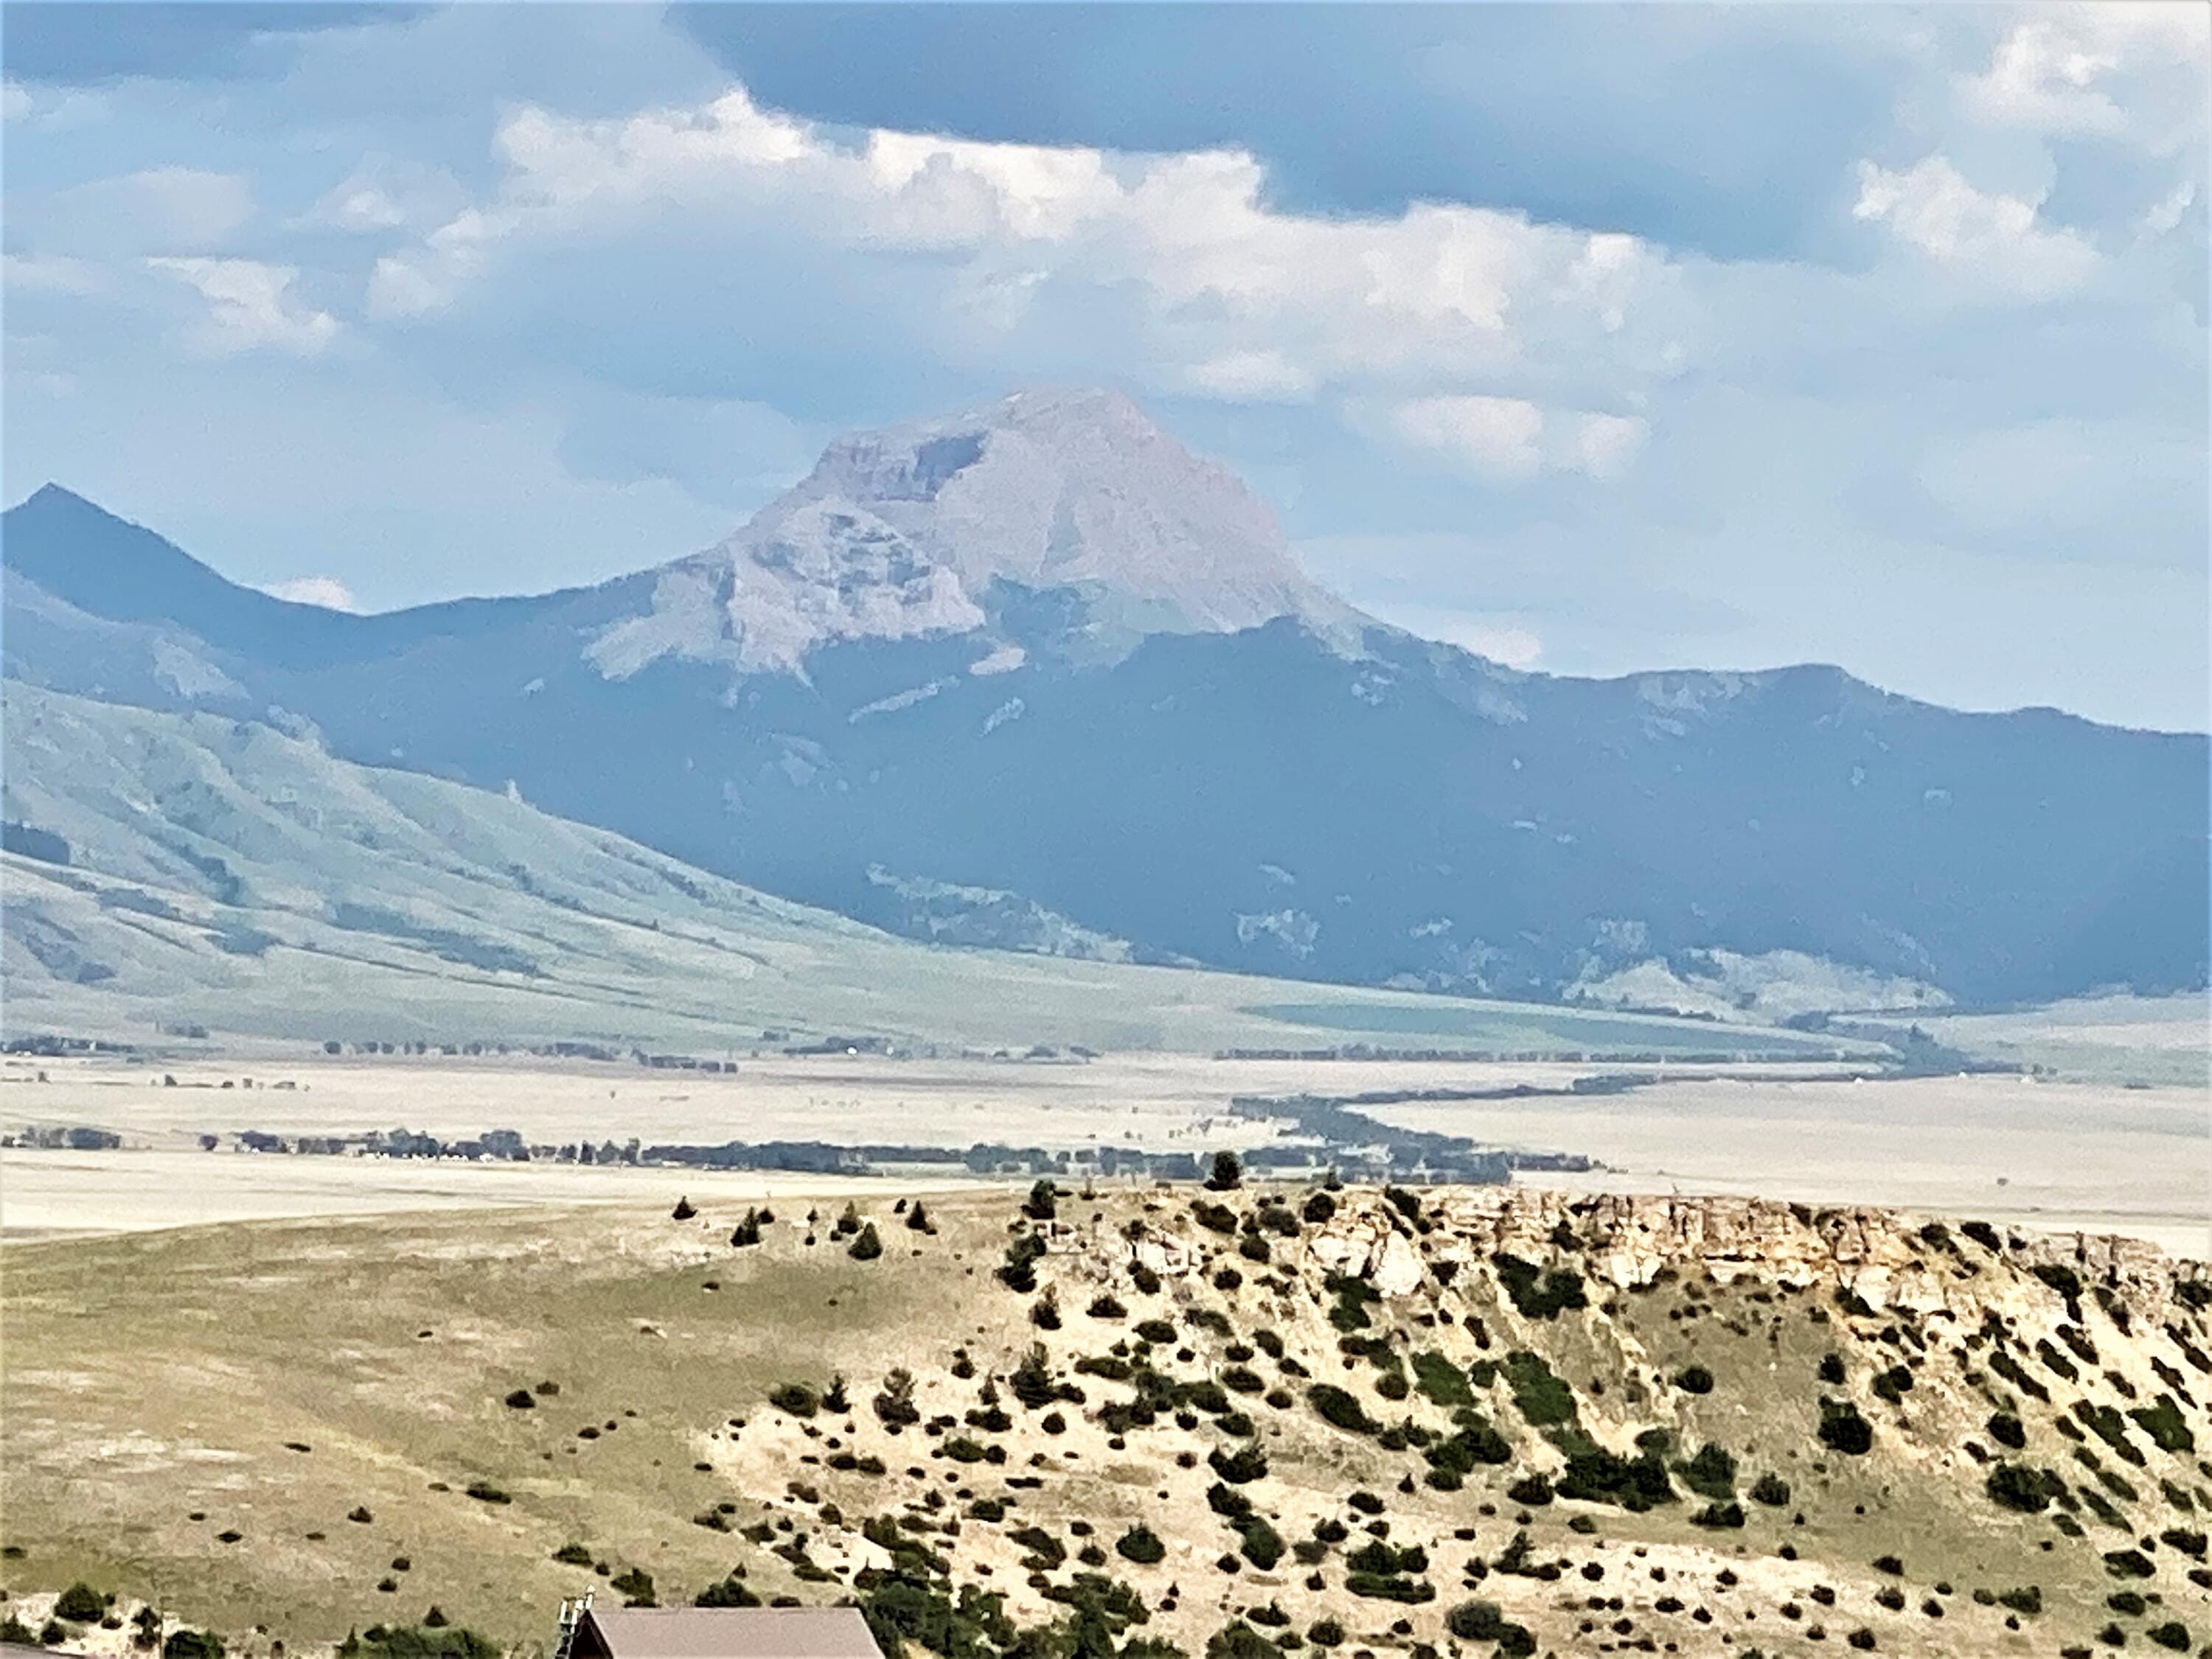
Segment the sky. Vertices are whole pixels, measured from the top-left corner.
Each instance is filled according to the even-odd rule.
[[[1310,571],[1377,616],[1520,666],[1573,674],[1832,661],[1892,690],[1966,708],[2053,705],[2110,722],[2201,731],[2208,726],[2207,9],[2165,4],[1945,6],[379,6],[8,4],[0,13],[4,204],[0,483],[11,502],[51,479],[158,530],[240,581],[356,609],[590,583],[714,542],[805,471],[829,436],[1045,384],[1117,386],[1267,497]]]

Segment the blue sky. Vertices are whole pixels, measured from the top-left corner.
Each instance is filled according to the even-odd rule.
[[[368,607],[590,581],[703,546],[800,474],[829,434],[1047,382],[1115,384],[1265,493],[1311,570],[1378,614],[1513,662],[1568,673],[1832,660],[1894,690],[1973,708],[2051,703],[2112,721],[2203,730],[2207,723],[2206,10],[2159,3],[2071,7],[496,7],[9,5],[4,13],[5,491],[12,501],[51,477],[164,532],[239,579]]]

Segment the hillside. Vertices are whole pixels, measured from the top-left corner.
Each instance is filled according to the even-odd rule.
[[[219,1631],[248,1654],[312,1652],[347,1633],[440,1615],[506,1643],[544,1641],[560,1598],[860,1600],[892,1646],[976,1659],[1006,1652],[1276,1659],[1283,1652],[1897,1654],[1985,1656],[2199,1649],[2212,1637],[2205,1270],[2111,1240],[2025,1241],[1977,1224],[1725,1200],[1587,1199],[1508,1191],[1139,1190],[929,1198],[926,1218],[879,1187],[775,1212],[611,1210],[267,1224],[9,1249],[7,1588],[34,1624],[72,1581]]]
[[[1133,957],[1304,979],[1783,1019],[1802,1012],[2015,1004],[2117,988],[2161,994],[2206,982],[2208,839],[2204,737],[2103,728],[2046,708],[1967,714],[1887,694],[1831,666],[1648,673],[1602,682],[1522,672],[1365,619],[1305,580],[1263,502],[1115,397],[1073,394],[1003,403],[837,440],[808,477],[713,547],[590,589],[349,617],[240,588],[155,534],[50,487],[5,515],[9,673],[62,691],[312,726],[335,755],[501,788],[736,880],[914,936],[1052,953],[1115,940]]]
[[[1175,969],[929,947],[766,895],[513,799],[402,770],[355,765],[263,724],[112,706],[7,682],[0,715],[9,760],[0,810],[9,825],[4,938],[8,1030],[152,1038],[163,1029],[304,1039],[644,1042],[708,1050],[861,1035],[914,1045],[1120,1048],[1322,1048],[1352,1042],[1519,1052],[1828,1054],[1835,1040],[1632,1017],[1311,987]]]

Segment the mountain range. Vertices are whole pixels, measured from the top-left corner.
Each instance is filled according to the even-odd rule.
[[[837,441],[805,479],[715,547],[593,587],[358,616],[284,601],[230,581],[161,537],[50,485],[0,520],[9,678],[112,703],[268,723],[335,757],[498,791],[766,891],[927,940],[1480,995],[1709,1007],[1769,1018],[1826,1008],[2015,1003],[2118,986],[2153,992],[2203,985],[2208,957],[2206,738],[2105,727],[2050,709],[1968,714],[1887,694],[1826,665],[1587,679],[1519,672],[1370,619],[1304,575],[1266,503],[1110,392],[1024,392],[981,408]]]

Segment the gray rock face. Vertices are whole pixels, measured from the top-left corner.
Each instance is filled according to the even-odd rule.
[[[1323,629],[1343,629],[1357,614],[1303,576],[1269,508],[1224,467],[1192,454],[1119,393],[1024,391],[990,405],[836,440],[806,478],[723,542],[664,570],[647,612],[612,626],[591,646],[592,659],[612,678],[625,678],[665,654],[727,662],[744,672],[801,672],[810,653],[830,641],[904,638],[982,627],[981,599],[994,582],[1085,590],[1127,640],[1151,632],[1232,632],[1289,616]]]

